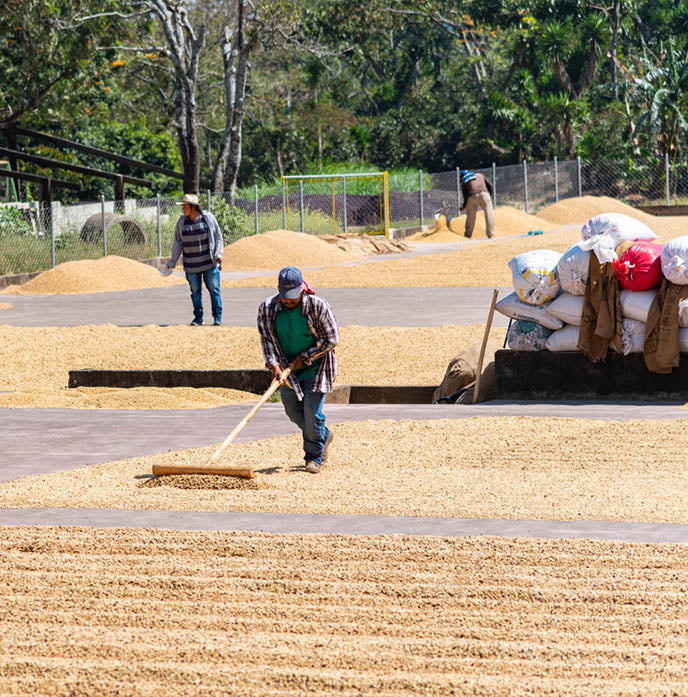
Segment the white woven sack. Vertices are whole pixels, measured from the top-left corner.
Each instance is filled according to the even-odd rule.
[[[659,289],[654,289],[639,291],[621,290],[620,297],[620,301],[622,317],[631,319],[646,323],[649,310]]]
[[[557,265],[557,272],[560,284],[562,290],[574,295],[584,295],[588,275],[590,252],[581,249],[578,243],[568,249],[562,256]]]
[[[623,356],[632,353],[642,353],[644,349],[644,343],[646,324],[640,321],[626,318],[622,319],[621,343]],[[615,350],[614,344],[610,344],[610,347]]]
[[[603,213],[592,218],[585,223],[582,228],[582,239],[586,240],[599,235],[610,235],[615,241],[615,246],[625,240],[647,239],[646,240],[656,239],[657,235],[646,225],[633,217],[620,213]]]
[[[567,325],[562,328],[553,332],[546,342],[546,348],[551,351],[578,351],[577,346],[580,328],[572,325]]]
[[[523,320],[517,320],[510,325],[507,334],[507,339],[510,350],[518,351],[537,351],[544,350],[546,341],[553,331],[534,322]]]
[[[512,277],[514,288],[520,300],[533,305],[540,305],[552,299],[558,295],[560,288],[556,267],[562,255],[552,250],[540,249],[542,250],[534,250],[520,254],[511,259],[508,264],[512,271]]]
[[[688,299],[679,302],[679,327],[688,327]]]
[[[532,321],[550,329],[559,329],[563,326],[563,322],[545,311],[547,305],[536,306],[520,301],[515,291],[501,300],[495,305],[495,309],[504,315],[514,319]]]
[[[662,270],[665,277],[671,282],[680,285],[688,285],[688,234],[669,241],[664,247],[662,252],[661,259]]]
[[[636,219],[620,213],[605,213],[592,218],[583,225],[581,233],[583,242],[579,243],[581,249],[593,251],[601,264],[618,259],[615,249],[622,241],[641,239],[656,239],[656,235],[648,226]]]
[[[574,295],[564,292],[546,306],[546,312],[561,320],[566,324],[580,326],[582,319],[582,314],[584,302],[584,297],[579,295]]]

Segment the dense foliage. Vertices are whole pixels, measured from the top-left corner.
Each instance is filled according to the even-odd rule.
[[[226,106],[232,84],[226,66],[228,48],[242,45],[250,56],[245,101],[234,107],[243,109],[239,187],[253,186],[289,173],[323,171],[333,163],[440,171],[466,164],[473,167],[561,157],[633,157],[685,159],[688,141],[688,0],[613,0],[609,5],[578,0],[262,0],[245,18],[243,45],[231,40],[240,0],[187,0],[189,27],[202,34],[194,104],[202,180],[211,180],[222,143],[231,131]],[[178,170],[182,165],[179,146],[178,84],[165,35],[153,12],[135,12],[147,2],[75,0],[0,0],[4,20],[0,35],[5,50],[0,55],[0,124],[14,121]],[[178,190],[182,183],[156,176],[159,192]],[[106,184],[92,180],[85,189],[97,195]],[[78,162],[104,168],[110,165],[78,156]],[[76,155],[54,151],[50,156],[74,159]]]

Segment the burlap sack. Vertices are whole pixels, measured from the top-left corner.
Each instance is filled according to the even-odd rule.
[[[478,402],[484,402],[494,399],[496,394],[496,373],[494,359],[491,362],[484,366],[480,382],[478,397]],[[457,399],[455,404],[473,404],[473,399],[474,389],[475,383],[472,383]]]
[[[465,349],[455,356],[448,365],[443,379],[440,385],[433,394],[433,402],[450,395],[474,382],[476,378],[476,371],[482,342],[476,342]],[[492,394],[494,394],[494,355],[496,351],[502,349],[501,342],[487,341],[483,363],[483,372],[481,376],[480,397],[484,394],[483,382],[487,383],[484,390],[488,390],[491,383]],[[491,364],[492,378],[486,375]]]

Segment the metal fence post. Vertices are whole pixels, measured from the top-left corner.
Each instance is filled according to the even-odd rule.
[[[554,174],[555,196],[555,202],[559,202],[559,196],[558,173],[558,160],[556,155],[554,158]]]
[[[256,236],[259,232],[258,208],[258,189],[257,185],[254,185],[254,209],[255,231]]]
[[[105,200],[104,195],[101,195],[101,216],[102,228],[103,244],[103,248],[104,256],[107,256],[107,235],[105,215]]]
[[[282,178],[282,225],[283,229],[287,229],[286,201],[286,182],[284,178]]]
[[[420,226],[423,227],[424,225],[424,214],[423,191],[423,176],[422,169],[419,169],[419,190],[420,212]]]
[[[497,207],[497,197],[496,174],[496,163],[492,162],[492,173],[493,195],[493,207]]]
[[[523,163],[524,189],[525,211],[528,214],[528,183],[527,166],[527,162],[524,158]]]
[[[457,201],[457,215],[460,215],[461,208],[462,202],[461,185],[460,176],[460,169],[458,166],[456,169],[456,179]]]
[[[208,212],[211,212],[211,190],[209,189],[208,188],[206,193],[207,195],[207,208]]]
[[[161,208],[160,195],[158,192],[156,195],[156,225],[157,229],[158,249],[158,257],[162,257],[162,250],[161,227]]]
[[[303,233],[304,231],[304,201],[303,184],[303,180],[299,180],[300,188],[300,232]]]
[[[383,185],[384,189],[383,198],[383,211],[384,221],[385,237],[388,238],[390,237],[390,231],[389,220],[390,216],[389,207],[389,191],[388,172],[385,170],[383,174]]]
[[[56,262],[55,237],[54,222],[54,204],[51,200],[50,204],[50,224],[51,246],[51,264],[54,269]]]
[[[582,195],[582,177],[581,160],[579,155],[577,158],[578,181],[578,196],[581,197]]]
[[[666,192],[666,204],[670,206],[670,175],[669,158],[668,153],[665,153],[665,170]]]
[[[346,180],[346,176],[344,176],[343,181],[343,230],[346,235],[347,232],[347,195]]]

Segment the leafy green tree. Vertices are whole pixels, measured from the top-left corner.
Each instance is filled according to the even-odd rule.
[[[86,28],[74,22],[75,14],[84,7],[94,11],[111,7],[115,0],[15,0],[0,0],[0,41],[4,49],[0,54],[0,125],[18,121],[36,110],[56,113],[67,101],[71,92],[77,92],[95,69],[92,60],[96,38],[113,28],[114,18],[98,18]]]
[[[626,85],[630,95],[639,105],[641,110],[634,129],[634,137],[644,136],[649,150],[657,155],[669,154],[675,160],[682,154],[688,133],[688,122],[685,117],[688,107],[688,47],[678,50],[674,39],[670,39],[665,43],[660,44],[660,52],[657,56],[648,53],[638,65],[639,75],[629,75],[629,81]]]
[[[555,139],[554,155],[564,155],[570,158],[576,157],[576,134],[582,132],[581,126],[588,114],[587,106],[584,100],[571,98],[568,94],[561,93],[554,95],[548,95],[541,99],[538,105],[541,118],[538,123]]]
[[[576,98],[582,96],[591,85],[600,63],[601,58],[609,43],[609,27],[604,17],[598,13],[584,17],[576,30],[570,17],[563,20],[553,19],[543,25],[538,44],[546,60],[550,62],[561,88],[571,97]],[[572,78],[571,73],[575,68],[579,79]]]

